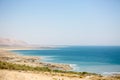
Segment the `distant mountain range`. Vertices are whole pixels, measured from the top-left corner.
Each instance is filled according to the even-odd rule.
[[[23,41],[10,38],[0,38],[0,46],[28,46],[28,43],[27,43]]]
[[[0,47],[27,47],[35,49],[52,49],[57,47],[59,46],[51,46],[49,45],[50,46],[41,45],[37,44],[39,45],[33,44],[28,44],[28,43],[24,41],[11,38],[0,38]]]

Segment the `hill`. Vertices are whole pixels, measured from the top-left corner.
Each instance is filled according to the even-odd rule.
[[[0,46],[27,46],[28,44],[28,43],[21,40],[14,39],[10,38],[0,38]]]

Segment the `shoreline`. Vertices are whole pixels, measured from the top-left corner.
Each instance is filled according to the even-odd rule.
[[[9,48],[2,48],[4,50],[9,52],[7,53],[10,53],[11,55],[11,53],[16,56],[16,55],[20,57],[22,59],[27,59],[23,62],[24,61],[20,62],[22,61],[18,62],[17,62],[13,60],[12,64],[13,63],[20,64],[24,64],[30,66],[37,67],[35,66],[42,67],[47,67],[53,70],[57,70],[70,71],[80,72],[81,71],[76,71],[76,67],[75,64],[65,63],[66,64],[62,63],[48,62],[43,60],[45,60],[47,59],[41,56],[34,56],[26,55],[19,53],[13,51],[16,50],[48,50],[48,48],[40,48],[26,47],[16,47],[18,48],[11,47],[13,48],[7,47]],[[84,71],[86,72],[100,74],[104,76],[109,75],[111,75],[120,74],[120,72],[106,72],[98,73],[94,72]],[[0,49],[1,50],[1,47]]]
[[[4,48],[0,48],[0,53],[2,52],[4,54],[0,54],[0,61],[1,60],[8,62],[19,64],[20,64],[36,67],[36,66],[41,67],[47,67],[53,70],[57,70],[55,69],[60,70],[67,71],[72,70],[72,66],[71,68],[69,64],[65,64],[53,63],[42,62],[41,58],[42,59],[40,56],[28,56],[24,55],[14,52],[11,51],[18,50],[35,50],[37,49],[25,48],[17,48],[15,49],[11,48],[13,49],[9,48],[10,49],[6,48],[8,49]]]
[[[55,62],[50,62],[49,61],[47,62],[47,60],[46,59],[50,60],[48,58],[50,57],[48,56],[48,58],[46,58],[46,56],[45,57],[44,56],[40,56],[41,57],[41,62],[49,65],[49,64],[56,64],[59,65],[60,64],[60,65],[68,65],[71,69],[69,69],[70,71],[74,71],[74,72],[88,72],[88,73],[96,73],[96,74],[100,74],[100,75],[106,76],[106,75],[116,75],[117,74],[117,75],[120,74],[120,72],[115,72],[114,70],[113,72],[111,71],[111,72],[103,71],[103,72],[96,72],[94,71],[94,72],[91,71],[79,71],[79,69],[78,68],[79,66],[77,66],[76,64],[71,64],[71,63],[55,63]],[[48,50],[48,49],[24,49],[24,50]],[[18,50],[23,50],[23,49],[18,49]],[[27,56],[23,54],[23,56]],[[19,54],[19,51],[18,54]],[[13,50],[14,51],[14,50]],[[29,55],[28,55],[29,56]],[[50,56],[51,57],[51,56]],[[51,58],[50,58],[51,59]],[[59,70],[59,69],[58,69]],[[66,70],[67,71],[67,70]]]
[[[32,80],[119,80],[120,75],[110,75],[104,76],[105,75],[94,74],[85,72],[84,71],[82,75],[71,73],[65,73],[49,72],[39,72],[29,71],[17,70],[1,69],[0,70],[0,80],[11,80],[9,79],[16,80],[29,80],[27,79]],[[28,49],[19,48],[17,49],[10,49],[0,48],[0,61],[6,62],[19,65],[26,65],[34,68],[37,67],[47,67],[52,70],[59,70],[68,71],[72,69],[70,66],[70,65],[65,64],[46,63],[39,60],[43,59],[37,56],[31,56],[21,55],[11,51],[12,50],[31,50],[30,48]]]

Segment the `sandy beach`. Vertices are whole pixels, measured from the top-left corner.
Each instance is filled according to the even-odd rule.
[[[62,76],[58,75],[53,75],[49,74],[45,73],[47,74],[43,73],[39,73],[25,72],[12,71],[4,70],[0,70],[0,80],[11,80],[9,79],[14,80],[91,80],[89,79],[90,77],[81,78],[73,77]]]

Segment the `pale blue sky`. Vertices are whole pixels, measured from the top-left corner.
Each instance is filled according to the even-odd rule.
[[[120,45],[120,0],[0,0],[0,37],[5,37],[14,38],[26,41],[29,43],[35,44],[50,45]]]

